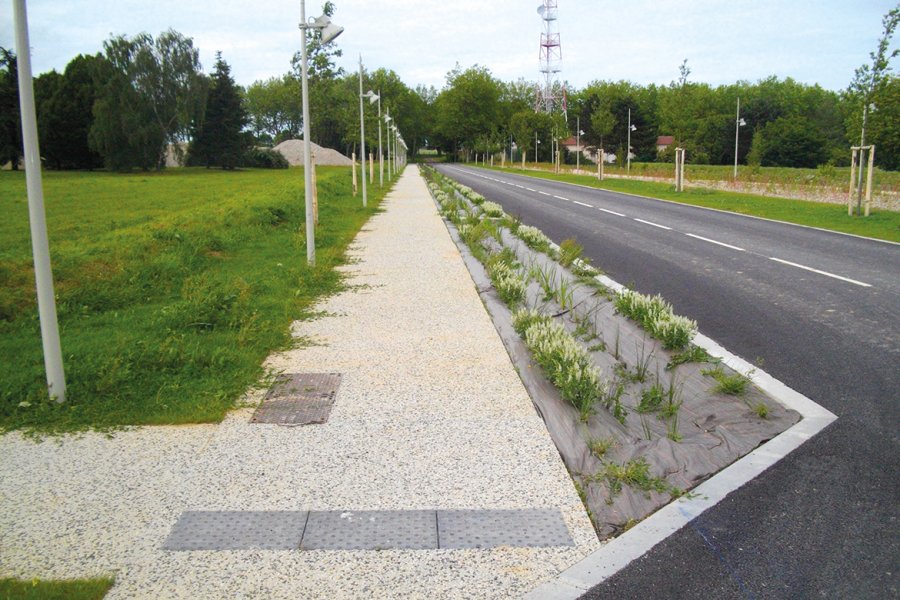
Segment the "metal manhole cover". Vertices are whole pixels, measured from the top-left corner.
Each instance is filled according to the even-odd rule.
[[[251,419],[250,423],[258,423],[292,425],[319,424],[326,422],[330,414],[342,376],[337,373],[298,373],[298,374],[280,374]]]

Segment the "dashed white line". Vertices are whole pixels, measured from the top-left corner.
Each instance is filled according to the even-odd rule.
[[[549,196],[551,196],[552,195],[548,193],[543,191],[538,190],[538,193],[542,195]]]
[[[531,188],[526,187],[525,189],[528,191],[533,192],[537,191],[536,190]]]
[[[520,189],[525,189],[525,187],[521,185],[516,184],[512,184],[516,187]]]
[[[639,222],[659,228],[666,230],[671,230],[671,228],[663,225],[648,221],[636,218],[633,219],[638,222]]]
[[[593,205],[592,205],[577,201],[573,201],[574,203],[585,207],[592,208],[593,208]]]
[[[627,216],[621,213],[606,209],[602,208],[599,208],[599,210],[607,213],[615,215],[620,217],[624,217]]]
[[[863,287],[872,287],[871,285],[863,282],[813,268],[774,257],[768,257],[773,261],[809,271],[840,280]]]
[[[686,235],[690,237],[714,244],[742,252],[746,251],[745,249],[732,245],[704,237],[689,233],[684,235]]]
[[[569,199],[567,198],[556,195],[555,195],[552,197],[565,201],[569,201]]]

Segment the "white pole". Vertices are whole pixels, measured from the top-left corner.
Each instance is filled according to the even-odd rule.
[[[364,115],[363,96],[363,64],[360,54],[359,61],[359,97],[360,115],[361,137],[361,148],[360,157],[361,161],[362,191],[362,201],[363,207],[367,207],[367,196],[366,171],[365,164],[366,160],[365,141]]]
[[[576,133],[577,137],[576,146],[576,170],[580,170],[580,157],[581,153],[580,136],[580,115],[576,117]]]
[[[736,119],[735,130],[735,145],[734,168],[733,177],[736,181],[737,178],[738,166],[738,142],[739,138],[740,116],[740,100],[738,96],[737,101]]]
[[[389,180],[393,180],[393,173],[391,159],[392,155],[391,146],[391,129],[389,125],[386,136],[387,159],[388,171]],[[389,123],[391,123],[389,109],[386,113]]]
[[[381,101],[381,90],[378,91],[378,122],[379,144],[378,157],[379,155],[379,184],[382,188],[384,180],[384,163],[382,145],[382,124]]]
[[[305,6],[305,0],[301,0],[301,22],[300,26],[302,33],[301,56],[302,78],[301,76],[304,152],[304,172],[307,260],[308,266],[314,266],[316,258],[315,247],[315,227],[312,200],[313,193],[312,186],[312,162],[311,151],[308,82],[307,33],[308,25],[306,21]]]
[[[630,140],[631,136],[631,110],[629,107],[628,112],[627,142],[626,154],[627,162],[627,175],[630,175],[631,149],[631,144]]]
[[[49,396],[60,403],[65,401],[66,387],[59,334],[42,187],[41,168],[37,129],[25,0],[14,0],[16,50],[18,54],[18,80],[30,225],[34,260],[39,316],[45,367]]]

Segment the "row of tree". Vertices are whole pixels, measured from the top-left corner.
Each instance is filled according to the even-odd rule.
[[[212,76],[201,73],[197,49],[191,39],[171,30],[154,38],[145,33],[134,37],[117,36],[104,43],[104,54],[74,57],[61,74],[53,70],[34,79],[35,100],[42,157],[53,169],[91,169],[103,166],[115,170],[163,168],[169,148],[181,156],[185,143],[190,142],[188,159],[194,163],[232,168],[241,163],[252,138],[245,130],[248,121],[240,90],[231,78],[229,66],[218,53]],[[22,153],[19,113],[16,57],[11,51],[0,48],[0,102],[3,118],[0,122],[0,155],[15,168]]]
[[[733,162],[737,102],[746,125],[740,132],[739,162],[781,166],[816,166],[823,163],[846,164],[849,145],[859,143],[864,105],[873,108],[867,111],[866,140],[877,145],[877,163],[883,168],[900,169],[900,80],[890,68],[890,40],[900,19],[900,8],[885,15],[884,34],[869,63],[859,68],[847,90],[835,92],[785,79],[772,78],[717,87],[691,81],[687,60],[679,68],[679,77],[668,85],[639,85],[626,81],[594,81],[582,89],[568,89],[566,113],[548,114],[534,111],[536,84],[526,81],[502,82],[481,66],[449,71],[444,89],[406,86],[395,72],[383,68],[364,74],[363,86],[382,95],[382,112],[391,114],[414,154],[424,145],[458,157],[484,152],[497,153],[515,145],[519,152],[550,161],[551,139],[564,140],[581,127],[583,144],[624,157],[630,114],[632,151],[639,161],[671,160],[670,153],[657,153],[657,136],[668,135],[688,151],[689,162],[727,164]],[[302,127],[299,52],[285,75],[254,83],[244,89],[234,83],[227,64],[218,53],[212,76],[203,74],[192,39],[170,30],[157,36],[114,37],[104,43],[104,54],[75,57],[62,73],[48,72],[35,79],[41,148],[48,165],[57,168],[161,169],[169,148],[179,155],[186,144],[189,163],[230,168],[245,164],[249,148],[300,137]],[[335,66],[341,51],[334,43],[322,44],[320,32],[313,30],[308,43],[312,142],[350,154],[359,144],[359,76]],[[0,47],[0,163],[21,156],[14,54]],[[367,106],[367,145],[373,149],[378,141],[377,109]],[[331,16],[336,8],[329,0],[322,11]]]

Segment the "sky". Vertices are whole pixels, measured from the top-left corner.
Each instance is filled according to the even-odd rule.
[[[881,16],[898,4],[893,0],[557,0],[562,56],[560,79],[576,90],[595,80],[629,80],[636,83],[665,85],[678,78],[678,66],[687,58],[691,81],[720,85],[742,80],[755,81],[773,75],[836,90],[846,88],[858,66],[867,62],[881,35]],[[536,9],[542,0],[335,0],[334,21],[346,29],[336,41],[344,53],[338,64],[348,70],[356,70],[360,54],[367,69],[392,68],[410,88],[422,84],[440,89],[457,62],[463,69],[478,63],[503,81],[539,79],[538,49],[543,23]],[[102,52],[102,42],[113,35],[147,32],[154,36],[170,27],[193,39],[205,71],[212,70],[215,51],[221,50],[237,82],[243,85],[287,72],[300,41],[300,0],[27,0],[34,74],[62,69],[75,54]],[[0,47],[14,47],[12,1],[6,0],[0,9]],[[307,17],[319,15],[323,0],[307,1]]]

